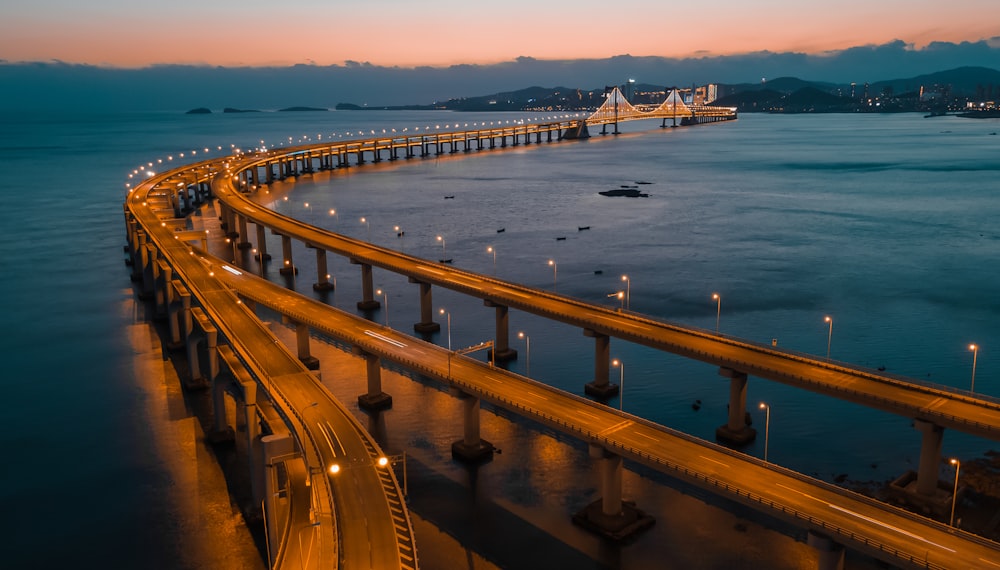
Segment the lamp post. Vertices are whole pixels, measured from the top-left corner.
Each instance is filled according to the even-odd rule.
[[[612,362],[613,366],[619,367],[620,371],[619,395],[620,411],[623,411],[624,378],[624,364],[622,360],[618,359],[614,359]]]
[[[951,458],[950,463],[955,466],[955,474],[953,495],[949,525],[954,527],[954,516],[956,504],[960,467],[960,461],[955,458]]]
[[[444,237],[440,235],[438,235],[437,237],[436,235],[436,240],[441,243],[442,247],[442,261],[447,258],[446,249],[446,241]]]
[[[384,456],[377,458],[377,464],[379,467],[383,467],[400,462],[402,463],[403,473],[403,490],[402,488],[404,499],[408,499],[407,464],[405,449],[400,455]]]
[[[548,265],[550,265],[553,269],[553,279],[554,287],[556,286],[557,282],[557,266],[556,262],[552,259],[548,260]]]
[[[823,317],[825,322],[829,323],[828,341],[827,352],[826,356],[828,360],[830,357],[830,349],[832,338],[832,331],[833,321],[832,317],[828,316]]]
[[[716,332],[719,333],[719,327],[721,312],[721,296],[717,293],[712,293],[712,299],[717,301],[717,311],[716,328]]]
[[[334,209],[331,208],[329,211],[329,216],[334,216],[336,221],[339,222],[339,216],[338,212]]]
[[[765,418],[765,443],[763,459],[766,463],[768,460],[769,430],[770,406],[762,401],[759,405],[759,408],[765,410],[766,413]]]
[[[452,350],[451,335],[451,329],[450,325],[451,321],[450,316],[450,312],[442,308],[438,311],[442,315],[446,315],[447,327],[447,332],[448,348],[450,352]]]
[[[525,362],[526,366],[526,376],[530,377],[530,337],[523,332],[518,332],[517,334],[518,338],[524,338],[526,345],[526,358]]]
[[[624,306],[625,308],[630,310],[630,279],[627,275],[623,274],[620,279],[626,283]]]
[[[377,289],[375,293],[383,296],[383,304],[385,316],[385,326],[389,328],[389,316],[388,309],[387,292],[381,289]]]
[[[978,344],[969,344],[969,350],[973,352],[972,374],[970,392],[974,392],[975,378],[977,357],[979,348]]]
[[[401,227],[397,225],[393,228],[396,233],[396,235],[401,241],[400,251],[403,251],[405,247],[405,237],[404,239],[405,232],[400,228]]]
[[[492,246],[488,246],[486,251],[488,252],[486,253],[491,253],[493,258],[493,273],[495,276],[496,272],[497,256],[495,248]]]
[[[621,309],[619,310],[624,310],[625,306],[625,298],[626,296],[624,291],[618,291],[607,295],[608,299],[613,297],[618,299],[621,303]]]
[[[370,242],[370,221],[365,217],[361,217],[359,222],[366,225],[366,234],[367,236],[366,240]]]

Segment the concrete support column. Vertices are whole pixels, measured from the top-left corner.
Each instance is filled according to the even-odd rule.
[[[185,186],[182,190],[182,195],[184,206],[184,213],[190,212],[193,210],[191,198],[190,194],[192,190],[191,187],[185,185]],[[194,183],[195,189],[197,188],[197,182]]]
[[[319,360],[310,354],[310,330],[308,325],[298,322],[293,323],[295,327],[297,346],[297,352],[298,358],[309,370],[319,370]]]
[[[269,162],[264,164],[265,168],[265,179],[267,184],[273,183],[275,179],[273,167],[273,163]]]
[[[237,215],[232,208],[227,207],[223,204],[219,207],[221,207],[223,221],[222,225],[226,232],[226,236],[231,239],[234,240],[239,237],[239,233],[237,230],[237,225],[236,221]]]
[[[409,282],[418,284],[420,288],[419,294],[420,298],[420,321],[414,325],[414,331],[421,333],[432,333],[440,330],[440,324],[433,321],[433,313],[432,292],[431,285],[427,283],[416,281],[410,277]]]
[[[256,258],[259,262],[260,274],[262,277],[266,271],[266,262],[272,258],[267,252],[266,233],[266,227],[258,223],[256,224],[257,246],[257,251]]]
[[[655,521],[651,516],[636,507],[633,501],[623,501],[622,485],[623,461],[621,456],[611,452],[592,442],[589,447],[590,458],[599,462],[598,468],[600,479],[601,498],[591,503],[572,517],[574,523],[593,532],[618,541],[625,539],[653,525]]]
[[[374,292],[372,266],[369,264],[360,262],[351,258],[351,263],[361,265],[362,287],[362,300],[357,303],[358,310],[373,310],[380,307],[381,303],[374,298]]]
[[[512,360],[517,357],[517,351],[509,347],[509,308],[505,305],[498,304],[488,299],[484,299],[484,305],[488,307],[495,307],[496,315],[495,322],[494,348],[492,351],[492,357],[494,362],[500,362]]]
[[[620,387],[616,384],[610,384],[609,379],[610,353],[610,340],[609,336],[590,329],[584,329],[584,335],[595,338],[594,378],[592,382],[585,385],[585,393],[598,398],[608,398],[618,394]]]
[[[187,296],[186,303],[189,308],[190,304],[190,296],[179,280],[172,279],[167,288],[167,318],[169,333],[169,339],[166,346],[170,350],[177,350],[182,346],[181,337],[181,331],[179,315],[181,311],[181,299],[182,293]]]
[[[452,443],[452,452],[453,458],[472,463],[480,463],[491,459],[495,447],[489,442],[480,438],[480,401],[478,397],[453,390],[463,401],[463,439]]]
[[[816,551],[818,560],[817,566],[818,570],[844,570],[845,551],[844,546],[832,541],[830,538],[810,530],[807,534],[807,544]]]
[[[919,495],[930,496],[934,494],[938,484],[943,436],[943,428],[925,420],[916,419],[913,426],[922,433],[921,451],[917,476],[917,491]]]
[[[225,399],[227,386],[231,380],[218,376],[212,381],[211,390],[213,409],[213,420],[212,431],[207,437],[214,443],[233,440],[234,435],[234,431],[228,423],[226,413],[226,404]]]
[[[719,367],[719,375],[730,378],[730,391],[728,415],[727,423],[716,430],[716,438],[741,446],[755,440],[756,430],[748,425],[746,405],[746,396],[748,377],[746,373],[723,367]]]
[[[293,262],[292,255],[291,239],[289,236],[281,235],[282,242],[283,264],[279,271],[280,275],[294,275],[298,272]]]
[[[277,511],[275,498],[281,490],[277,478],[276,468],[279,463],[291,458],[296,454],[294,440],[287,435],[266,435],[261,440],[263,451],[263,462],[265,471],[264,480],[264,487],[265,523],[267,527],[267,536],[277,540],[278,534],[278,521],[280,517]],[[276,543],[267,548],[271,558],[268,563],[268,568],[274,568],[275,557],[279,550]]]
[[[237,248],[243,250],[251,248],[253,244],[248,240],[247,219],[245,216],[235,216],[238,221],[238,237]]]
[[[353,352],[363,357],[366,363],[367,389],[367,393],[363,394],[358,397],[359,406],[363,409],[370,411],[386,409],[392,407],[392,397],[382,390],[381,375],[381,366],[379,356],[368,353],[354,346]]]
[[[172,277],[172,272],[171,268],[165,259],[158,259],[156,263],[154,274],[155,284],[154,282],[155,316],[156,320],[165,320],[168,311],[170,282]]]
[[[334,285],[330,281],[330,276],[328,272],[327,261],[327,253],[325,249],[316,248],[317,282],[313,284],[313,289],[317,291],[328,291],[334,289]]]

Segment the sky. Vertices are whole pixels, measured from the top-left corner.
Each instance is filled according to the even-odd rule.
[[[608,1],[580,0],[507,0],[501,3],[470,0],[299,0],[293,3],[256,0],[173,0],[164,3],[147,0],[36,0],[7,3],[0,11],[0,59],[9,62],[60,62],[131,68],[162,64],[237,66],[338,65],[353,61],[391,67],[446,66],[458,64],[495,64],[524,56],[545,60],[604,58],[618,55],[680,57],[711,57],[767,51],[818,54],[899,40],[916,50],[934,42],[987,42],[1000,48],[1000,21],[995,0],[844,0],[817,2],[813,0],[715,0],[708,2],[657,0]]]

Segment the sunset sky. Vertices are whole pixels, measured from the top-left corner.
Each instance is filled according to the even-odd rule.
[[[60,60],[65,62],[130,67],[169,63],[251,66],[311,63],[326,65],[355,61],[387,66],[443,66],[462,63],[495,63],[525,56],[541,59],[602,58],[617,55],[682,57],[737,54],[758,51],[816,53],[901,40],[919,49],[932,41],[962,42],[992,39],[991,44],[1000,46],[1000,28],[996,0],[839,0],[835,2],[772,0],[719,0],[703,3],[685,1],[641,0],[618,2],[586,0],[569,1],[509,0],[501,3],[464,0],[360,0],[356,1],[306,0],[286,4],[259,0],[175,0],[155,3],[144,0],[37,0],[7,3],[0,19],[0,60],[11,62]]]

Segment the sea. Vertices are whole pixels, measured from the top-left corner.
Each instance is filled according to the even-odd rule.
[[[737,122],[664,129],[657,120],[623,123],[617,136],[592,128],[590,139],[368,164],[273,184],[254,195],[262,204],[339,233],[472,271],[672,322],[983,395],[1000,398],[1000,198],[1000,121],[899,114],[741,115]],[[562,119],[555,113],[467,113],[370,110],[189,115],[181,111],[91,114],[0,112],[0,190],[9,202],[0,212],[4,408],[0,444],[7,458],[0,474],[5,566],[13,568],[113,567],[258,568],[260,555],[235,506],[206,489],[219,480],[190,401],[184,400],[125,266],[123,200],[131,184],[154,171],[240,150],[401,132],[413,133]],[[921,439],[911,420],[752,376],[747,404],[757,431],[764,430],[763,402],[769,407],[768,460],[825,480],[888,481],[917,465]],[[624,388],[608,405],[711,441],[726,418],[728,383],[712,366],[612,339],[612,380]],[[502,434],[503,453],[477,473],[507,514],[567,513],[596,498],[597,481],[585,482],[586,448],[484,405],[512,428]],[[511,345],[520,352],[508,368],[575,394],[593,377],[593,341],[577,329],[511,310]],[[459,414],[428,417],[427,407],[402,405],[398,395],[389,422],[388,451],[411,453],[415,482],[462,479],[446,455],[448,433],[460,434]],[[335,292],[321,297],[332,305],[408,332],[419,318],[418,291],[402,277],[375,269],[382,308],[360,313],[360,270],[330,254]],[[459,348],[492,339],[494,312],[479,301],[435,287],[434,305],[450,314],[450,325],[428,339]],[[424,501],[425,515],[436,527],[500,567],[517,567],[499,547],[462,542],[459,515],[435,511]],[[996,443],[946,430],[942,454],[969,462],[996,448]],[[638,554],[600,549],[583,554],[596,568],[643,567]],[[301,271],[291,286],[313,296],[312,252],[297,244],[294,254]],[[234,544],[233,553],[191,543],[205,528]],[[625,490],[641,499],[654,476],[633,468]],[[608,197],[598,192],[634,185],[648,197]],[[742,450],[758,457],[764,453],[764,437]],[[565,471],[576,469],[581,483],[566,490]],[[639,539],[633,548],[655,557],[656,549]],[[542,439],[573,453],[536,448]],[[943,463],[941,478],[954,476]]]

